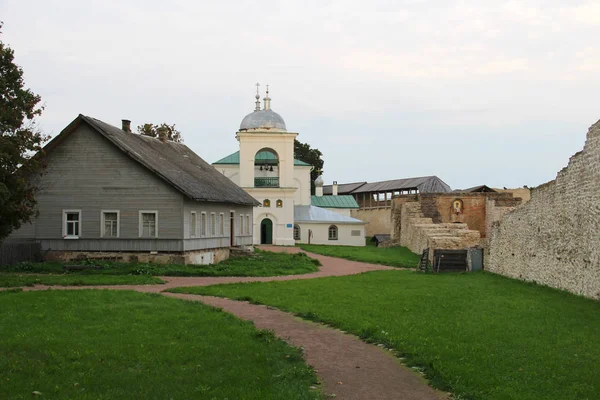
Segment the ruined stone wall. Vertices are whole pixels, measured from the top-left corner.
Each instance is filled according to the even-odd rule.
[[[393,200],[391,210],[391,230],[392,240],[400,240],[402,223],[402,205],[408,202],[416,202],[418,199],[417,195],[403,195]]]
[[[486,267],[490,271],[511,277],[542,284],[562,289],[591,298],[600,299],[600,120],[588,130],[586,143],[583,150],[571,157],[568,166],[559,172],[555,180],[532,190],[530,201],[511,212],[506,213],[499,224],[493,227],[490,242],[490,249]]]
[[[355,209],[351,210],[351,217],[356,218],[367,223],[366,228],[366,236],[373,236],[376,234],[390,234],[392,230],[392,216],[389,208],[383,208],[379,209]]]

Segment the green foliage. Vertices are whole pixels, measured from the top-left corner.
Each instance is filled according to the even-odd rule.
[[[175,128],[175,124],[170,125],[166,123],[159,124],[155,124],[147,123],[136,127],[139,134],[157,138],[160,138],[163,134],[167,140],[175,142],[182,143],[183,139],[180,132]]]
[[[277,276],[309,273],[318,271],[319,261],[309,257],[304,253],[292,254],[263,251],[257,249],[253,255],[249,256],[231,258],[215,265],[186,265],[141,263],[137,262],[129,263],[123,263],[94,260],[84,260],[67,264],[56,262],[28,263],[21,263],[10,266],[0,266],[0,277],[3,272],[48,274],[93,275],[182,276]],[[88,266],[91,268],[77,268],[77,266]]]
[[[34,157],[42,148],[42,144],[48,139],[39,132],[34,123],[34,118],[42,114],[43,106],[37,106],[41,100],[40,96],[25,88],[22,68],[14,63],[14,51],[0,40],[0,242],[23,223],[29,222],[37,216],[35,196],[37,189],[32,178],[43,170],[44,162],[41,156]],[[0,21],[0,35],[2,26]]]
[[[313,168],[310,173],[311,187],[311,194],[315,194],[315,190],[314,183],[317,177],[323,174],[323,170],[324,162],[322,158],[322,154],[320,150],[316,149],[312,149],[309,144],[302,143],[295,138],[294,145],[294,158],[307,163],[314,167]]]
[[[257,331],[251,323],[239,320],[231,315],[200,303],[167,298],[162,296],[128,292],[86,290],[82,291],[55,291],[12,293],[0,292],[0,397],[4,399],[23,399],[35,397],[32,393],[39,392],[38,398],[59,399],[306,399],[319,399],[320,393],[309,388],[317,382],[314,371],[304,363],[300,349],[291,347],[267,331]]]
[[[415,268],[418,264],[420,256],[412,252],[407,247],[395,247],[385,248],[368,245],[364,247],[347,246],[312,245],[302,244],[297,245],[304,250],[318,254],[329,256],[342,258],[350,260],[397,267],[410,268]]]
[[[20,287],[38,285],[42,285],[79,286],[102,285],[130,285],[161,284],[165,282],[160,279],[148,275],[92,275],[70,274],[59,275],[43,274],[28,274],[6,273],[0,273],[0,287]]]
[[[456,398],[491,400],[517,399],[524,400],[600,399],[600,340],[600,303],[564,292],[487,273],[435,274],[420,274],[409,271],[378,271],[352,276],[295,281],[222,285],[199,288],[183,288],[173,291],[235,298],[244,297],[258,303],[271,305],[311,320],[323,322],[354,334],[369,342],[380,343],[394,350],[409,365],[424,372],[434,386],[454,393]]]

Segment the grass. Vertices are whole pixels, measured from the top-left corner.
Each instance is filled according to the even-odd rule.
[[[397,247],[383,248],[377,247],[371,244],[367,237],[367,246],[363,247],[347,246],[314,245],[302,244],[297,245],[306,251],[327,256],[337,257],[355,261],[365,262],[375,264],[381,264],[395,267],[416,268],[420,257],[405,247]]]
[[[368,341],[382,343],[398,351],[409,365],[424,371],[433,386],[455,393],[459,399],[580,400],[600,399],[600,303],[549,288],[526,283],[483,272],[467,274],[420,274],[410,271],[379,271],[361,275],[298,281],[222,285],[200,288],[184,288],[174,291],[221,296],[246,300],[278,307],[306,318],[323,322],[355,334]]]
[[[136,399],[319,399],[320,392],[308,388],[316,382],[314,371],[304,363],[300,350],[289,346],[268,331],[258,331],[249,323],[202,304],[141,293],[86,290],[74,292],[57,291],[33,292],[0,292],[0,398],[9,399]]]
[[[148,275],[73,275],[29,274],[7,273],[0,273],[0,287],[17,287],[39,285],[52,285],[73,286],[96,285],[130,285],[161,284],[165,282],[161,279]]]
[[[318,271],[319,261],[306,256],[304,253],[292,254],[263,251],[257,249],[253,256],[231,258],[215,265],[188,265],[166,264],[136,263],[123,263],[92,260],[76,263],[45,262],[39,263],[23,263],[1,268],[0,271],[20,273],[53,274],[67,274],[70,276],[115,275],[182,276],[273,276],[309,273]],[[98,266],[100,269],[90,268],[82,270],[75,270],[65,271],[65,265]]]

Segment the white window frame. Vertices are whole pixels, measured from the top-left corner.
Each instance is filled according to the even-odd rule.
[[[63,227],[62,232],[63,239],[79,239],[82,235],[82,213],[81,209],[63,209],[62,212]],[[78,213],[78,235],[67,235],[67,213]]]
[[[200,232],[200,236],[202,237],[206,237],[208,232],[207,225],[208,221],[206,212],[201,212],[200,227],[201,231]]]
[[[104,238],[119,238],[120,236],[120,210],[101,210],[101,237]],[[105,236],[106,231],[105,228],[105,214],[108,213],[116,213],[117,215],[117,235],[115,236]]]
[[[195,238],[197,235],[197,212],[195,211],[191,211],[190,216],[190,237],[191,237]]]
[[[244,216],[243,214],[239,214],[240,218],[239,236],[245,235],[244,234],[245,230],[244,229]]]
[[[294,224],[293,227],[293,239],[296,240],[301,240],[301,229],[299,225],[298,224]],[[296,236],[296,232],[298,233]]]
[[[224,236],[225,232],[224,225],[224,213],[220,213],[219,216],[219,234],[220,236]]]
[[[339,238],[339,227],[336,225],[333,224],[329,226],[328,231],[328,240],[332,241],[334,240],[338,240]],[[331,231],[333,227],[335,231],[335,238],[332,238]]]
[[[145,214],[155,214],[155,236],[153,237],[157,238],[158,236],[158,226],[159,228],[158,211],[156,210],[139,210],[139,237],[142,238],[142,237],[147,238],[143,236],[143,220],[142,215]]]
[[[251,225],[251,221],[250,217],[251,217],[248,213],[246,216],[246,234],[249,235],[250,235],[251,231],[250,227]]]
[[[210,236],[216,236],[216,213],[212,212],[210,215]]]

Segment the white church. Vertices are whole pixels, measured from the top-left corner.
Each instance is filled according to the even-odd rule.
[[[298,133],[288,132],[283,118],[271,109],[268,86],[262,110],[260,96],[257,91],[254,111],[245,116],[236,135],[240,150],[211,164],[219,171],[262,203],[254,209],[253,234],[253,244],[293,245],[297,243],[360,246],[365,246],[365,223],[350,216],[342,210],[335,211],[311,205],[310,173],[312,166],[294,158],[294,141]],[[322,193],[322,179],[316,179],[317,192]]]

